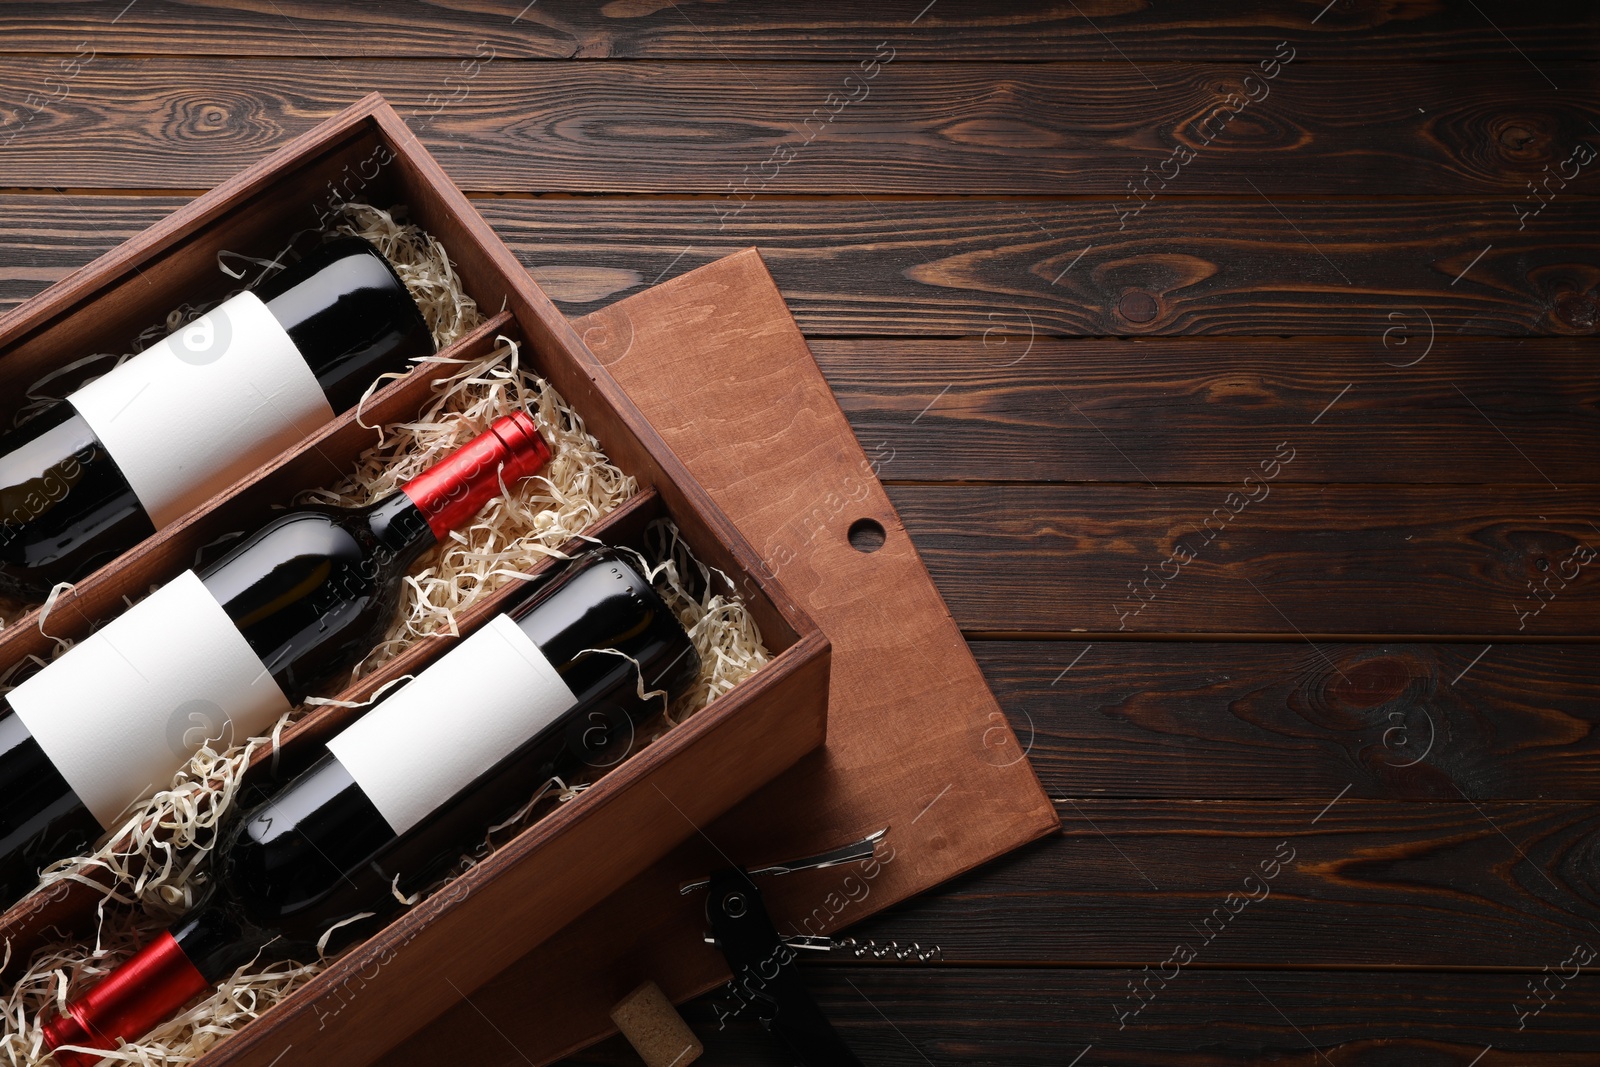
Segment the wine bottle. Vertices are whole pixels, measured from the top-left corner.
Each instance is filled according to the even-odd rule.
[[[480,629],[332,739],[325,756],[267,800],[233,818],[214,857],[214,885],[195,908],[44,1025],[45,1041],[62,1067],[85,1067],[99,1056],[60,1050],[63,1045],[113,1049],[119,1039],[136,1039],[254,957],[315,960],[318,940],[331,928],[367,911],[375,915],[337,928],[338,945],[369,932],[399,906],[393,890],[409,894],[434,883],[494,825],[520,809],[540,785],[577,764],[609,766],[627,754],[640,721],[693,681],[700,661],[685,631],[645,578],[614,550],[591,552]]]
[[[386,498],[365,508],[299,507],[278,516],[200,572],[189,571],[168,583],[24,681],[3,699],[12,713],[0,718],[0,883],[7,904],[34,887],[40,865],[81,851],[135,802],[165,786],[203,742],[222,747],[261,734],[324,679],[368,654],[396,613],[405,576],[418,556],[472,516],[505,485],[536,472],[551,454],[530,415],[520,412],[497,420],[490,429]]]
[[[76,582],[355,404],[378,375],[434,351],[431,334],[407,288],[381,253],[360,237],[344,237],[327,242],[258,286],[236,296],[0,437],[0,594],[15,599],[41,599],[57,582]]]

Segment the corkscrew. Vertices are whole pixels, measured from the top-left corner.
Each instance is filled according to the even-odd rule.
[[[877,844],[889,831],[886,827],[854,843],[813,856],[751,869],[732,867],[680,886],[681,894],[709,889],[705,912],[711,929],[704,939],[722,952],[734,976],[728,987],[740,1001],[732,1015],[750,1007],[764,1027],[787,1046],[804,1067],[863,1067],[807,991],[796,965],[797,950],[827,951],[840,948],[861,956],[883,952],[897,954],[903,951],[898,945],[880,946],[850,938],[838,940],[812,935],[781,937],[769,916],[754,878],[818,869],[872,858]],[[920,946],[911,946],[914,953],[924,952]]]

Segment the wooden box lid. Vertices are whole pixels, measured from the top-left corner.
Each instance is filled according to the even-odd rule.
[[[652,978],[676,1001],[706,992],[730,977],[718,953],[703,942],[703,900],[678,894],[678,883],[731,861],[746,865],[808,855],[888,826],[892,860],[878,865],[875,877],[847,882],[854,867],[797,873],[762,887],[779,930],[828,934],[1057,829],[1059,820],[1015,737],[873,470],[892,463],[892,454],[870,458],[858,443],[758,253],[750,248],[575,321],[576,330],[672,449],[832,642],[827,745],[682,845],[675,852],[504,971],[380,1062],[396,1067],[444,1062],[545,1063],[614,1032],[607,1010],[642,979]],[[880,524],[886,540],[873,552],[852,547],[849,531],[861,519]]]

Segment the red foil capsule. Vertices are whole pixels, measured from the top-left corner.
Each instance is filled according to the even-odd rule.
[[[173,1015],[195,996],[210,988],[210,984],[193,965],[171,934],[164,932],[82,996],[68,1003],[65,1014],[58,1015],[43,1023],[44,1042],[52,1051],[66,1045],[114,1050],[119,1039],[137,1039]],[[59,1067],[91,1067],[104,1058],[97,1054],[71,1051],[52,1052]]]
[[[443,541],[453,529],[466,524],[484,504],[499,494],[502,480],[507,487],[538,471],[552,456],[531,415],[520,411],[496,420],[490,428],[449,457],[402,486],[402,490],[421,511],[438,540]]]

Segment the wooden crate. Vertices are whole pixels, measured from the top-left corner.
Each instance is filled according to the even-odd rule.
[[[564,394],[617,465],[639,480],[645,491],[590,530],[596,535],[637,542],[641,524],[658,515],[673,519],[700,560],[723,571],[747,601],[774,657],[755,677],[617,767],[580,798],[539,821],[451,886],[403,915],[201,1062],[211,1064],[366,1063],[428,1021],[823,742],[830,652],[825,636],[761,566],[759,558],[593,357],[581,340],[379,95],[373,94],[0,319],[0,395],[13,397],[48,370],[91,351],[120,351],[146,324],[180,302],[223,295],[214,259],[220,249],[253,253],[274,250],[295,230],[320,224],[331,189],[382,206],[405,202],[412,218],[446,245],[468,293],[494,317],[442,354],[470,356],[486,352],[500,333],[525,343],[525,360]],[[192,567],[197,550],[223,533],[251,527],[300,489],[335,480],[376,437],[348,412],[82,582],[58,600],[49,617],[49,633],[77,639],[134,597]],[[0,919],[14,962],[60,930],[84,929],[93,916],[94,891],[59,887],[18,904]],[[364,411],[369,424],[414,416],[426,404],[433,375],[425,367],[385,386]],[[284,736],[282,771],[307,760],[352,711],[326,706],[312,712]],[[0,633],[0,665],[49,650],[34,613]],[[444,636],[426,641],[343,695],[359,700],[384,679],[418,668],[454,643]],[[491,616],[515,585],[477,606],[464,621],[467,629]]]

